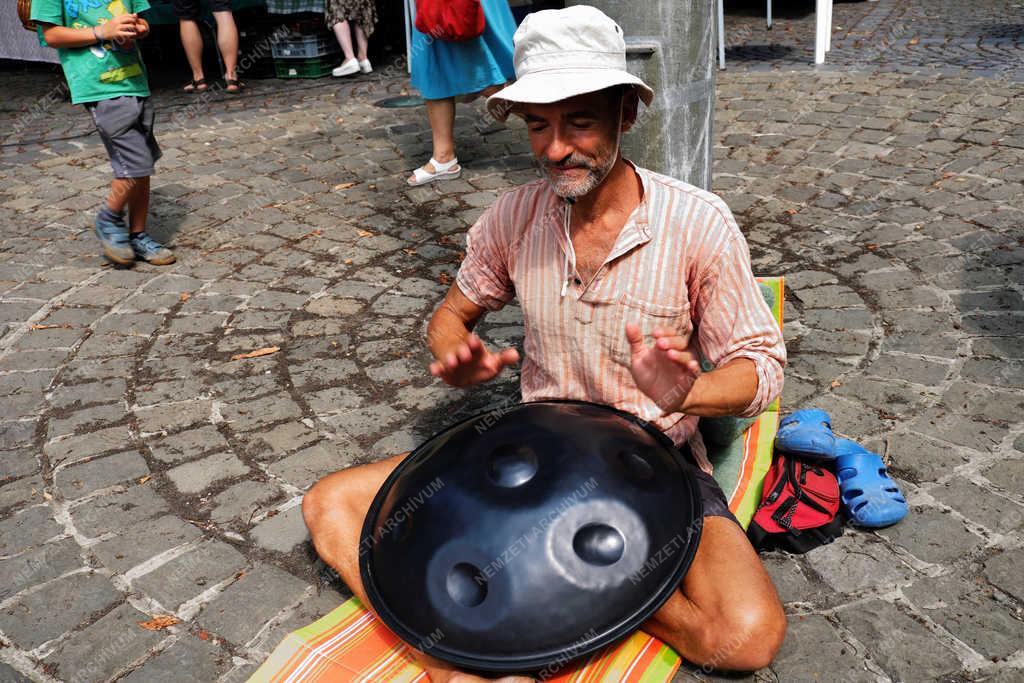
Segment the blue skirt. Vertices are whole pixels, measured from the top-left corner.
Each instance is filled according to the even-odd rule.
[[[440,99],[478,92],[490,86],[503,83],[514,78],[513,53],[513,35],[517,26],[506,0],[481,0],[487,24],[482,35],[472,41],[448,42],[434,39],[414,29],[411,44],[411,83],[425,99]]]

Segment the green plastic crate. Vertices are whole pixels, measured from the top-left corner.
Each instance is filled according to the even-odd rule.
[[[337,55],[327,55],[322,57],[308,58],[274,58],[274,65],[277,78],[285,79],[294,78],[320,78],[331,74],[334,67],[338,65],[339,60]]]

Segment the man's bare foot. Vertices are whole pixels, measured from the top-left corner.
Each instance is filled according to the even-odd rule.
[[[410,655],[414,662],[427,673],[432,683],[534,683],[534,678],[520,676],[507,676],[495,679],[483,678],[460,671],[452,665],[414,649],[410,649]]]

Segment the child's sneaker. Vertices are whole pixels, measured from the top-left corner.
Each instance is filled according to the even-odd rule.
[[[176,259],[172,251],[165,247],[150,236],[146,232],[136,233],[131,235],[131,246],[136,257],[154,265],[167,265],[175,262]]]
[[[131,266],[136,258],[132,247],[128,229],[125,223],[123,216],[119,216],[108,210],[102,210],[95,220],[95,232],[102,245],[105,257],[113,263],[124,266]]]

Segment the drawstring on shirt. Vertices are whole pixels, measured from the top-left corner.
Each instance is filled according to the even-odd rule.
[[[573,202],[571,200],[566,202],[563,225],[565,237],[567,242],[567,250],[565,251],[564,270],[564,275],[561,293],[562,299],[566,296],[571,275],[575,268],[576,258],[570,232],[571,207]]]

